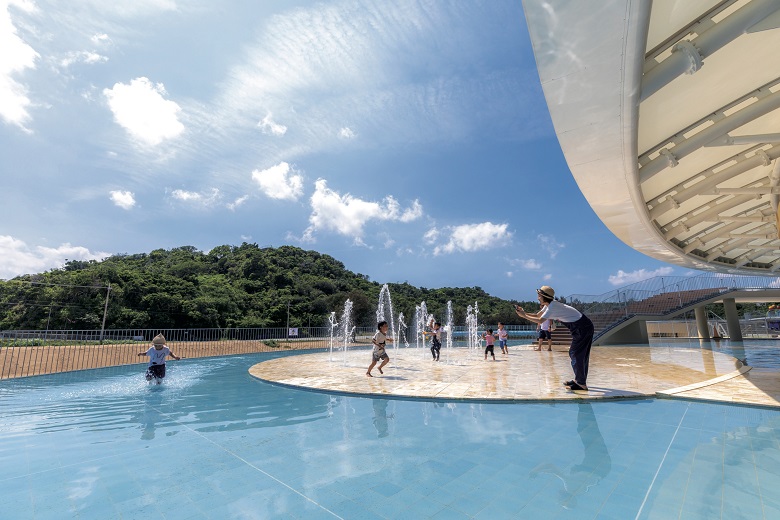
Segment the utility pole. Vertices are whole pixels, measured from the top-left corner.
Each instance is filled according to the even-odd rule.
[[[47,321],[45,337],[45,342],[48,338],[48,334],[49,330],[51,313],[52,309],[52,304],[54,303],[50,303]]]
[[[106,320],[108,303],[109,302],[109,298],[111,287],[109,282],[107,287],[107,291],[105,303],[104,308],[104,312],[101,329],[100,339],[101,345],[104,337],[104,332]]]
[[[289,333],[290,313],[290,302],[288,299],[287,306],[287,318],[286,335],[286,339],[290,340],[289,339]]]

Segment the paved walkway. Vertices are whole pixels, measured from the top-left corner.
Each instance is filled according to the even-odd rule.
[[[375,367],[371,378],[365,375],[370,359],[370,350],[308,354],[280,358],[256,364],[248,370],[252,376],[270,382],[287,386],[356,395],[467,400],[471,399],[504,401],[601,399],[664,396],[780,407],[780,379],[775,372],[753,371],[731,356],[713,350],[669,347],[593,347],[590,360],[589,390],[572,392],[563,387],[563,382],[573,377],[567,348],[555,347],[553,351],[534,351],[529,345],[510,347],[510,355],[496,354],[496,361],[484,360],[482,351],[464,349],[442,349],[441,362],[433,362],[427,349],[404,348],[387,350],[392,360],[381,375]]]

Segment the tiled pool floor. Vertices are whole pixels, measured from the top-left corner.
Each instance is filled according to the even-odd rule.
[[[184,361],[170,365],[164,385],[147,386],[138,365],[2,381],[0,385],[0,487],[3,499],[0,518],[7,519],[387,519],[503,519],[507,518],[600,519],[780,519],[780,409],[683,400],[637,398],[628,400],[503,402],[366,397],[298,390],[266,383],[248,375],[249,367],[281,356],[260,354]],[[601,369],[593,365],[594,382]],[[288,356],[293,365],[302,358]]]
[[[598,399],[660,395],[773,406],[780,406],[780,380],[765,370],[755,373],[729,354],[709,349],[693,349],[681,345],[644,347],[592,347],[587,391],[569,392],[562,384],[573,376],[567,350],[557,346],[553,351],[534,351],[530,345],[511,347],[509,355],[496,354],[496,361],[485,359],[483,352],[464,348],[442,349],[441,362],[433,362],[430,353],[423,349],[389,349],[391,360],[381,375],[375,367],[372,378],[364,376],[371,354],[369,350],[309,354],[266,361],[250,368],[250,374],[262,380],[295,387],[369,396],[523,401],[528,400],[563,400]]]

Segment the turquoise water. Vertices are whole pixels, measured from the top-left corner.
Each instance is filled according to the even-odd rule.
[[[668,346],[698,349],[705,348],[732,356],[742,361],[747,365],[762,370],[766,369],[780,371],[780,341],[773,339],[751,339],[740,342],[732,342],[728,340],[710,341],[703,342],[697,339],[655,339],[651,339],[651,346],[658,347]]]
[[[780,518],[780,411],[674,400],[634,400],[597,403],[505,404],[375,399],[337,396],[276,387],[253,379],[246,371],[252,364],[278,355],[263,354],[170,363],[165,384],[151,387],[143,379],[143,366],[121,367],[0,382],[0,483],[3,519],[114,519],[332,518],[485,519],[510,518],[645,519]]]

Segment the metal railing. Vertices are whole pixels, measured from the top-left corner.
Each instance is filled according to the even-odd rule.
[[[102,332],[98,330],[63,331],[0,331],[0,379],[19,377],[132,364],[146,363],[148,358],[137,356],[149,348],[152,338],[158,334],[164,334],[169,347],[178,356],[193,358],[220,356],[297,349],[322,349],[330,347],[330,331],[325,327],[297,328],[297,335],[291,336],[287,328],[197,329],[143,329],[109,330]],[[350,342],[351,347],[369,343],[374,330],[357,328]]]
[[[633,284],[599,295],[590,295],[574,294],[566,298],[567,302],[588,316],[594,322],[595,339],[634,316],[664,316],[725,293],[737,290],[753,290],[780,289],[780,278],[760,276],[732,275],[716,273],[705,273],[694,277],[656,277]]]
[[[137,356],[149,348],[152,338],[158,334],[163,334],[170,349],[178,356],[195,358],[290,350],[344,348],[345,337],[331,337],[330,327],[301,327],[291,331],[284,327],[272,328],[205,329],[136,329],[112,330],[34,331],[30,330],[0,331],[0,379],[4,379],[124,365],[147,363],[149,358]],[[369,347],[376,329],[372,327],[357,327],[346,341],[348,348]],[[535,337],[535,329],[530,326],[508,326],[509,339],[514,339]],[[465,340],[465,327],[453,327],[453,335],[457,347]],[[399,345],[417,346],[413,331],[406,331],[405,338],[399,338]]]

